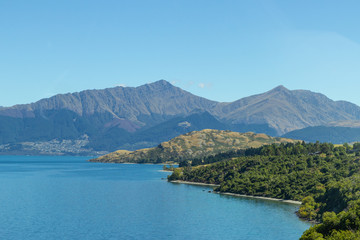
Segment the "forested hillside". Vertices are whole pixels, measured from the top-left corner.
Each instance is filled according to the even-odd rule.
[[[218,162],[205,166],[198,166],[194,167],[186,166],[174,170],[173,174],[169,176],[169,180],[179,180],[206,183],[219,184],[215,191],[277,198],[282,199],[299,200],[303,202],[298,213],[300,217],[310,220],[315,220],[322,223],[313,227],[303,234],[302,239],[322,239],[317,237],[321,237],[325,239],[357,239],[355,238],[339,238],[345,236],[359,236],[360,228],[360,144],[356,143],[352,147],[347,144],[343,146],[334,146],[333,144],[316,142],[318,143],[307,143],[285,144],[265,146],[246,152],[233,153],[232,158]]]

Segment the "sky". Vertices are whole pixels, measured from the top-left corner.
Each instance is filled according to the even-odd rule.
[[[134,87],[162,79],[194,94],[216,101],[227,102],[267,91],[279,85],[283,85],[290,90],[305,89],[322,93],[334,100],[347,100],[360,106],[360,1],[308,0],[256,0],[115,0],[65,0],[59,1],[43,0],[0,0],[0,107],[33,102],[61,93],[76,92],[88,89],[100,89],[121,86]]]

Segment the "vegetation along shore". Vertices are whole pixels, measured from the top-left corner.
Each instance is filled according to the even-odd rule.
[[[234,151],[227,153],[221,153],[215,156],[182,161],[168,178],[169,181],[181,181],[205,184],[213,184],[215,192],[268,198],[273,199],[295,201],[292,203],[302,203],[297,214],[301,218],[320,223],[305,231],[301,239],[360,239],[360,143],[356,143],[351,146],[347,144],[336,146],[330,143],[308,143],[285,143],[268,145],[260,147]]]
[[[298,201],[288,200],[273,198],[256,196],[240,194],[230,193],[226,192],[222,192],[214,191],[214,193],[225,195],[233,196],[238,197],[242,197],[260,199],[274,201],[278,201],[286,203],[289,203],[301,205],[302,202]],[[174,180],[170,182],[172,183],[187,184],[191,185],[195,185],[213,187],[218,187],[221,185],[215,184],[210,184],[194,182],[185,181],[175,180]]]

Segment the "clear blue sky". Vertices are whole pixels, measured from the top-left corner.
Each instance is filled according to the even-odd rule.
[[[360,1],[305,0],[289,1],[266,0],[262,1],[238,0],[105,0],[64,0],[58,1],[42,0],[0,1],[0,106],[31,102],[60,93],[74,92],[89,89],[101,89],[118,85],[135,86],[164,79],[195,94],[217,101],[233,101],[243,97],[270,90],[279,84],[291,89],[306,89],[322,93],[335,100],[346,100],[360,105]]]

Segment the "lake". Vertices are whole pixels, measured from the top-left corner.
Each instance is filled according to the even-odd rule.
[[[285,240],[298,239],[304,231],[310,227],[309,223],[299,220],[294,213],[297,209],[297,205],[257,199],[242,198],[209,193],[210,188],[183,184],[168,183],[165,179],[169,173],[161,171],[162,165],[116,164],[86,162],[90,157],[50,156],[0,156],[0,238],[9,240],[14,239],[46,240],[51,239],[155,239],[234,239]]]

